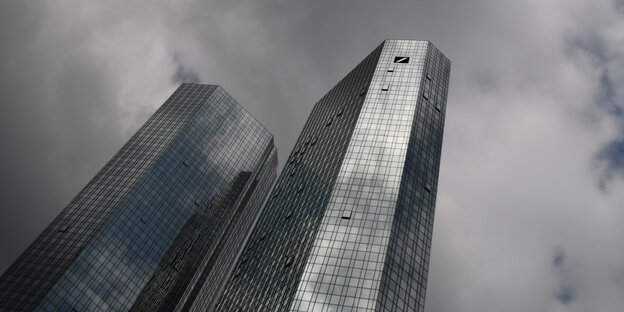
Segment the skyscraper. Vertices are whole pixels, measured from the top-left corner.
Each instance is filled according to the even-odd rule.
[[[174,93],[34,241],[0,278],[0,311],[167,311],[187,309],[198,297],[218,295],[229,275],[276,177],[277,158],[272,135],[254,119],[218,85],[182,84]]]
[[[222,311],[423,311],[430,249],[450,66],[450,61],[428,41],[386,40],[316,103],[237,264],[236,269],[215,309]]]

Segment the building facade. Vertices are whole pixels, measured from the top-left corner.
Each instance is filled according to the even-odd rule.
[[[443,132],[450,67],[450,61],[428,41],[386,40],[315,104],[311,114],[248,241],[222,296],[218,299],[216,311],[423,311]]]
[[[218,297],[230,275],[276,177],[277,156],[272,135],[219,86],[184,83],[166,101],[97,174],[7,270],[0,278],[0,311],[188,311],[195,300],[207,297]]]

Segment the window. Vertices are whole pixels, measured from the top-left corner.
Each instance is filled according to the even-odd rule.
[[[431,81],[432,79],[429,73],[427,73],[426,76],[427,80]]]
[[[438,104],[436,104],[435,108],[439,113],[441,110],[441,106]]]
[[[180,258],[179,252],[175,254],[174,257],[172,257],[169,261],[170,266],[171,265],[174,265]]]
[[[429,183],[425,183],[425,186],[424,187],[427,192],[431,192],[431,185]]]
[[[333,120],[331,117],[330,117],[326,123],[326,126],[330,126]]]
[[[343,210],[342,214],[341,219],[345,219],[347,220],[351,219],[352,211],[350,210]]]
[[[242,274],[243,269],[240,265],[239,267],[234,275],[234,277],[236,277],[240,276],[241,272]]]
[[[387,72],[394,72],[394,68],[392,67],[391,67],[387,69]]]
[[[382,91],[388,91],[389,89],[389,85],[383,85],[382,87]]]
[[[187,167],[188,167],[189,164],[187,160],[184,160],[183,163],[184,166]]]

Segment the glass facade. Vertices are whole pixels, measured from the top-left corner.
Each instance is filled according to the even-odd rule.
[[[52,222],[0,278],[0,311],[159,311],[188,310],[193,302],[209,296],[218,296],[223,284],[232,273],[235,263],[276,177],[277,156],[271,134],[254,119],[219,86],[183,83],[174,93]]]
[[[217,307],[221,311],[423,311],[424,301],[449,76],[451,63],[428,41],[386,40],[316,104],[237,265],[236,272],[229,281]]]

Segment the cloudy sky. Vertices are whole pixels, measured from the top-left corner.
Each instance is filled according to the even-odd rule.
[[[315,102],[385,38],[430,40],[453,61],[427,297],[427,312],[466,311],[621,311],[624,301],[624,0],[434,1],[240,1],[159,1],[77,1],[59,1],[3,1],[0,5],[0,194],[0,273],[4,270],[172,92],[182,80],[220,84],[274,133],[281,160],[285,159]]]

